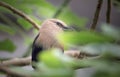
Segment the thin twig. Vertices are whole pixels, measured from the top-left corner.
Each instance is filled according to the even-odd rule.
[[[0,1],[0,6],[4,7],[4,8],[8,9],[14,13],[20,16],[26,20],[30,23],[38,30],[39,30],[39,25],[35,22],[28,16],[19,10],[4,2]]]
[[[111,0],[107,0],[107,6],[106,19],[106,24],[107,22],[109,25],[110,21],[111,16],[110,18],[111,14]]]
[[[3,67],[0,67],[0,72],[8,74],[10,77],[31,77],[28,75],[24,75],[20,73],[18,73],[14,71],[13,71],[9,68],[5,66],[1,66]]]
[[[98,0],[98,2],[94,16],[92,25],[91,25],[90,29],[93,30],[96,28],[99,17],[100,11],[102,6],[103,0]]]
[[[64,0],[63,4],[61,5],[55,13],[53,17],[53,18],[57,18],[63,10],[70,2],[72,0]]]

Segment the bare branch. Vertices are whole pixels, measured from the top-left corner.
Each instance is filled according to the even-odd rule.
[[[39,25],[28,16],[19,10],[4,2],[0,1],[0,6],[1,6],[7,9],[20,16],[26,20],[30,23],[38,30],[39,30]]]
[[[24,66],[32,64],[31,63],[31,55],[30,57],[22,58],[16,58],[4,61],[3,60],[0,64],[0,68],[2,66]],[[70,56],[74,58],[81,59],[85,57],[94,57],[97,55],[94,55],[83,53],[77,50],[68,50],[64,52],[64,54]]]
[[[81,59],[88,57],[92,57],[99,56],[94,54],[89,54],[81,51],[75,50],[67,50],[63,53],[66,55],[70,56],[74,58]]]
[[[27,57],[25,58],[16,58],[4,61],[3,60],[0,64],[0,68],[2,66],[24,66],[32,64],[31,63],[31,57]],[[81,59],[80,55],[81,57],[80,53],[81,54],[79,51],[75,50],[67,50],[69,51],[65,51],[64,54],[72,57],[80,59],[79,58]],[[83,56],[83,55],[82,54],[82,56]]]
[[[111,0],[107,0],[107,7],[106,18],[106,22],[109,23],[110,23],[110,21],[111,15],[110,17],[111,13],[111,5],[112,1]]]
[[[2,61],[0,64],[0,66],[24,66],[32,64],[31,63],[31,57],[28,57],[24,58],[15,58],[10,60]]]
[[[102,6],[103,0],[98,0],[98,2],[94,16],[93,21],[93,22],[90,28],[91,30],[95,30],[98,20],[100,12]]]
[[[21,66],[30,65],[31,63],[31,57],[27,57],[25,58],[17,58],[5,61],[1,62],[0,65],[0,72],[6,73],[7,74],[11,76],[20,77],[31,77],[23,74],[21,74],[19,73],[10,69],[9,66]],[[101,56],[88,54],[84,53],[79,52],[81,51],[73,50],[68,50],[64,52],[64,54],[72,57],[76,58],[76,60],[81,59],[79,60],[85,59],[85,58],[90,60],[90,59],[94,60],[92,59],[99,59],[100,57]],[[82,66],[84,67],[75,66],[77,67],[73,67],[73,69],[77,69],[89,67],[91,66]],[[116,58],[112,58],[111,60],[116,61],[120,61],[120,58],[116,57],[118,58],[114,57]]]
[[[14,71],[13,71],[9,68],[5,66],[1,66],[3,67],[0,67],[0,72],[5,73],[13,77],[31,77],[28,75],[24,75],[20,73],[18,73]]]
[[[63,10],[70,2],[72,0],[64,0],[63,4],[61,5],[55,13],[53,17],[53,18],[57,18]]]

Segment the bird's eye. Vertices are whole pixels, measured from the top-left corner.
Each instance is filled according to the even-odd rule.
[[[64,30],[68,30],[69,28],[63,25],[59,22],[55,22],[57,23],[55,24]]]
[[[60,22],[56,22],[56,23],[59,27],[63,27],[63,26]]]

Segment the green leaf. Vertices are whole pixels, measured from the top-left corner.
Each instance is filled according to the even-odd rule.
[[[112,25],[104,24],[103,24],[101,28],[102,29],[102,33],[113,38],[117,40],[120,40],[120,33],[119,29],[115,29]]]
[[[22,0],[18,2],[22,4],[22,5],[18,7],[24,11],[28,10],[29,8],[33,9],[31,10],[35,12],[33,13],[37,13],[35,14],[39,16],[42,18],[42,17],[45,18],[51,18],[53,15],[56,9],[55,8],[52,4],[45,0]],[[24,7],[27,7],[25,8],[21,7],[24,5]],[[31,6],[31,4],[32,4],[32,5]],[[36,9],[37,9],[37,10],[36,11]]]
[[[109,42],[113,41],[113,39],[107,36],[102,35],[91,31],[82,31],[80,32],[69,32],[63,33],[58,36],[58,38],[62,43],[67,44],[74,44],[78,45],[92,43],[98,43],[96,42],[101,43]]]
[[[11,5],[12,5],[16,4],[17,0],[11,0],[13,1],[7,0],[0,0],[1,1],[2,1]]]
[[[41,24],[42,23],[40,19],[35,17],[35,16],[32,15],[28,17],[32,18],[36,23]]]
[[[19,0],[19,4],[20,3],[28,5],[32,5],[31,4],[38,6],[47,6],[45,7],[50,6],[50,3],[48,1],[44,0]]]
[[[94,65],[95,67],[94,66],[95,71],[93,75],[90,77],[119,77],[120,75],[120,66],[119,62],[114,62],[113,60],[109,61],[110,62],[103,60],[105,61],[101,60],[103,61],[98,60],[98,62],[96,59],[96,65]],[[111,68],[111,66],[112,66],[112,67]]]
[[[38,15],[42,17],[47,19],[48,18],[52,18],[52,16],[53,16],[56,9],[54,8],[50,9],[52,8],[46,7],[39,7],[38,11]]]
[[[10,27],[3,24],[0,24],[0,31],[6,32],[7,33],[11,35],[15,34],[16,31]]]
[[[80,17],[78,16],[67,8],[65,9],[64,10],[61,14],[60,14],[58,18],[64,21],[69,25],[75,25],[80,27],[84,27],[86,23],[87,19],[82,17]]]
[[[12,69],[10,70],[16,73],[24,76],[37,77],[73,77],[74,75],[74,71],[70,69],[50,69],[46,71],[39,71],[41,70],[33,71],[29,70],[18,67],[13,67],[9,68]]]
[[[24,75],[22,76],[26,75],[31,76],[36,72],[34,71],[33,71],[19,67],[10,67],[10,70],[16,73],[22,75],[20,76]]]
[[[70,69],[64,69],[66,68],[62,69],[50,69],[50,70],[46,72],[41,72],[43,73],[38,76],[42,77],[74,77],[74,71]]]
[[[118,7],[119,7],[120,10],[120,0],[113,0],[114,5]]]
[[[39,57],[38,57],[41,62],[39,63],[42,63],[49,68],[68,68],[69,67],[70,68],[73,62],[73,58],[68,57],[70,56],[63,55],[62,51],[58,50],[51,50],[47,51],[43,51],[45,52],[39,54]]]
[[[109,56],[113,56],[120,57],[120,46],[118,45],[105,43],[97,43],[95,44],[94,42],[93,44],[89,44],[81,47],[80,49],[86,53],[93,54],[101,55],[108,54],[112,54]]]
[[[27,21],[24,19],[21,18],[17,19],[17,20],[25,30],[28,30],[32,28],[32,25]]]
[[[42,2],[39,6],[38,11],[37,9],[37,13],[39,16],[47,19],[48,18],[52,18],[52,17],[56,11],[57,10],[55,6],[54,6],[50,3],[44,0],[40,1]]]
[[[0,50],[11,52],[13,52],[16,48],[16,47],[12,41],[8,39],[6,39],[1,41],[0,42]]]

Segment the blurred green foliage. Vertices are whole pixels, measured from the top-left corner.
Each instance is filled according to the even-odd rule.
[[[17,20],[26,31],[31,29],[32,27],[32,25],[27,21],[21,18],[20,18]]]
[[[11,0],[13,1],[7,0],[0,0],[1,1],[5,2],[18,9],[23,12],[30,17],[37,23],[41,24],[41,19],[45,19],[52,18],[56,12],[59,7],[56,7],[52,4],[45,0]],[[16,15],[7,9],[2,7],[0,7],[0,12],[2,12],[0,18],[2,20],[4,20],[4,23],[1,23],[0,26],[0,31],[5,32],[11,35],[11,34],[15,34],[18,33],[24,37],[22,38],[26,38],[28,37],[24,31],[28,31],[31,30],[32,26],[31,24],[24,19],[20,17],[17,15]],[[69,25],[75,25],[83,27],[85,25],[86,21],[86,19],[85,18],[81,18],[77,16],[72,11],[71,12],[69,8],[65,8],[67,9],[64,9],[64,11],[60,13],[60,16],[59,14],[58,18],[63,20],[64,21]],[[13,19],[11,19],[6,15],[4,15],[4,13],[9,15],[13,16]],[[29,38],[28,38],[28,39],[32,40]],[[73,19],[74,17],[74,21]],[[29,42],[28,44],[30,44]]]
[[[115,7],[117,7],[119,12],[120,12],[120,0],[112,0]]]
[[[15,30],[14,30],[10,27],[3,24],[0,24],[0,31],[2,31],[10,34],[11,35],[15,34]]]
[[[10,40],[9,39],[5,39],[5,40],[0,41],[0,49],[4,51],[14,52],[14,51],[16,48],[15,44]]]
[[[70,68],[74,63],[74,59],[68,56],[62,54],[64,53],[61,51],[56,49],[52,49],[52,50],[45,51],[39,55],[39,61],[40,61],[46,66],[49,68],[57,68],[55,69],[60,68],[66,69],[64,68]]]
[[[33,71],[27,70],[20,68],[13,68],[12,66],[13,71],[18,72],[25,75],[30,75],[34,77],[40,77],[38,76],[45,77],[73,77],[75,76],[74,71],[75,68],[81,68],[88,67],[92,66],[95,70],[93,74],[90,76],[88,77],[119,77],[120,75],[120,43],[120,33],[119,29],[117,29],[107,24],[103,24],[101,27],[101,32],[91,31],[85,30],[78,32],[66,32],[59,35],[58,37],[63,44],[65,44],[66,47],[70,45],[74,46],[82,52],[95,55],[99,55],[99,57],[94,59],[92,59],[86,58],[81,60],[77,60],[62,54],[60,50],[54,49],[52,49],[48,51],[46,51],[41,54],[39,54],[38,58],[40,62],[37,63],[37,67],[38,69],[37,71]],[[50,3],[45,0],[0,0],[5,2],[18,9],[23,12],[29,16],[36,22],[40,24],[41,24],[41,20],[39,19],[45,19],[52,18],[59,7],[55,7],[54,5]],[[18,16],[13,14],[12,12],[7,9],[0,7],[0,13],[1,11],[0,18],[0,19],[4,21],[4,23],[0,23],[0,31],[6,32],[7,33],[11,35],[13,35],[17,33],[19,33],[24,36],[22,37],[28,40],[26,41],[32,40],[29,37],[24,35],[24,30],[27,31],[31,30],[32,26],[32,25],[25,20]],[[62,13],[56,18],[58,18],[64,21],[69,25],[74,25],[79,26],[82,28],[84,27],[86,23],[86,20],[87,19],[78,17],[76,14],[71,11],[69,7],[66,7]],[[0,41],[0,50],[12,52],[16,49],[16,47],[12,41],[8,39],[6,39]],[[15,17],[13,22],[8,16],[7,16],[3,14],[9,14]],[[119,4],[119,0],[114,0],[118,3],[116,4]]]
[[[103,34],[113,38],[116,40],[119,40],[120,42],[120,35],[119,37],[120,33],[119,28],[115,28],[111,25],[105,24],[103,24],[101,28]],[[109,27],[108,28],[108,26],[109,26]]]
[[[91,43],[98,43],[96,42],[100,43],[101,41],[101,43],[106,42],[110,42],[111,41],[112,43],[113,39],[111,38],[110,38],[107,36],[102,35],[99,33],[94,32],[90,31],[82,31],[78,32],[67,32],[62,34],[57,38],[61,40],[61,42],[65,43],[69,43],[79,45]]]

